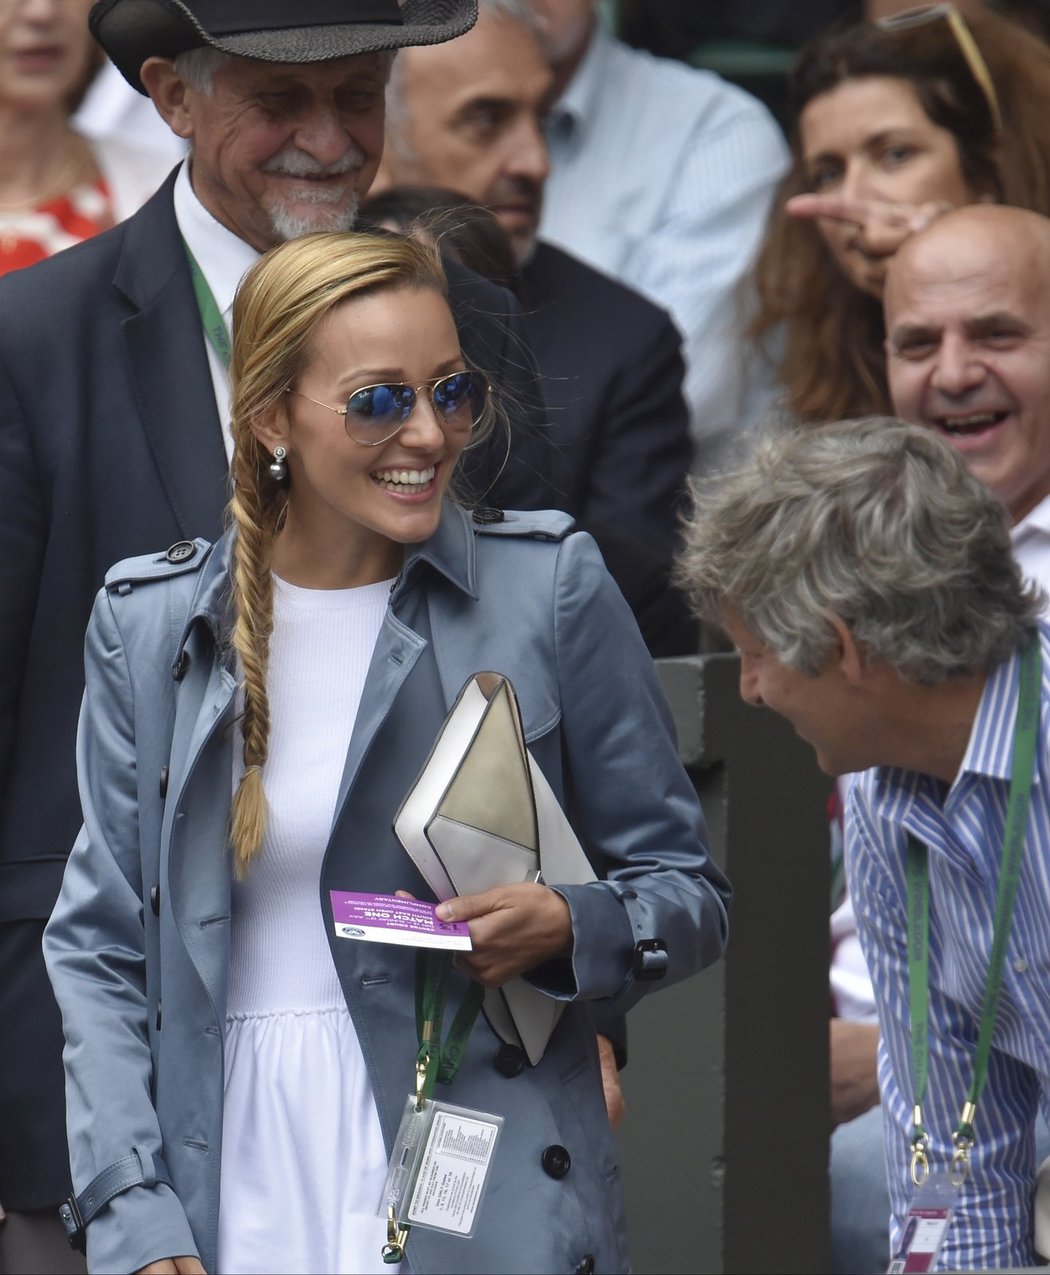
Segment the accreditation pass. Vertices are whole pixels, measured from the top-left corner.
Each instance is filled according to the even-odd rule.
[[[435,1108],[412,1191],[406,1219],[410,1223],[467,1236],[471,1234],[502,1121],[483,1113],[451,1108],[435,1103]]]

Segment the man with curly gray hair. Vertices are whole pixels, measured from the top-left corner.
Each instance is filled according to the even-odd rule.
[[[741,696],[786,716],[829,774],[864,771],[852,786],[846,812],[846,866],[864,952],[872,973],[882,1031],[879,1071],[886,1135],[894,1249],[906,1233],[909,1210],[924,1206],[915,1179],[952,1173],[962,1185],[948,1187],[954,1209],[939,1261],[948,1270],[1032,1264],[1033,1128],[1039,1106],[1050,1105],[1050,986],[1040,973],[1050,966],[1050,629],[1037,620],[1045,599],[1015,565],[1004,506],[933,432],[885,417],[786,434],[763,442],[747,465],[698,491],[680,574],[699,614],[722,623],[741,655]]]

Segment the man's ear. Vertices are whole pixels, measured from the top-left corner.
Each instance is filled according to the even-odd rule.
[[[861,681],[866,668],[866,662],[851,631],[840,617],[833,614],[830,618],[830,623],[835,631],[839,646],[838,661],[839,667],[847,683],[852,686],[857,686]]]
[[[175,70],[174,64],[170,59],[151,57],[145,61],[140,69],[140,78],[158,112],[174,133],[185,140],[191,140],[193,136],[193,118],[187,103],[188,87]]]

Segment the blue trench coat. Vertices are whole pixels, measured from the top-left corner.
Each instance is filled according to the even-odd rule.
[[[461,508],[448,506],[432,539],[409,548],[377,642],[348,752],[320,882],[318,923],[326,926],[344,995],[362,1046],[388,1148],[412,1082],[415,1051],[413,952],[395,946],[339,942],[332,935],[329,889],[430,893],[391,831],[391,820],[464,680],[483,668],[507,674],[517,690],[529,746],[560,799],[569,785],[576,830],[605,881],[562,889],[573,915],[574,953],[546,970],[544,986],[570,1003],[541,1063],[509,1075],[493,1064],[499,1041],[480,1017],[448,1099],[506,1116],[489,1188],[472,1240],[419,1230],[412,1235],[406,1266],[417,1272],[624,1271],[628,1261],[616,1147],[605,1114],[592,1025],[585,1001],[621,1011],[656,984],[634,978],[634,944],[657,936],[668,944],[668,983],[717,960],[724,948],[729,887],[706,853],[701,811],[676,755],[666,704],[633,620],[590,539],[560,513],[508,513],[501,522],[477,526]],[[86,692],[77,749],[84,822],[45,939],[45,956],[63,1016],[72,1174],[76,1191],[130,1155],[139,1183],[117,1193],[87,1227],[88,1264],[93,1271],[131,1271],[163,1256],[197,1253],[208,1271],[215,1271],[223,1101],[223,1051],[229,955],[231,874],[227,837],[235,728],[225,545],[129,560],[111,570],[94,608],[86,643]],[[548,1155],[551,1145],[568,1149],[570,1164]],[[152,1178],[165,1165],[174,1189]]]

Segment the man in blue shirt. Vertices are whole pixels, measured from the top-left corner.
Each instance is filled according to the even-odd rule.
[[[900,1239],[915,1192],[911,1173],[916,1138],[932,1172],[944,1178],[961,1149],[970,1168],[962,1186],[951,1189],[954,1211],[939,1262],[947,1270],[1031,1265],[1035,1118],[1050,1098],[1050,909],[1050,733],[1050,631],[1037,621],[1045,599],[1015,564],[1004,508],[947,444],[930,432],[883,417],[789,434],[762,444],[751,462],[699,496],[681,569],[699,613],[721,620],[741,655],[741,694],[786,716],[829,774],[865,771],[852,788],[846,816],[847,869],[861,940],[873,977],[882,1032],[880,1072],[895,1245]],[[1032,775],[1031,801],[1019,824],[1019,883],[1008,930],[996,916],[1009,794]],[[928,973],[909,957],[909,938],[922,922],[909,914],[909,861],[925,857],[929,899]],[[1022,663],[1042,659],[1025,702],[1032,712],[1034,763],[1014,762]],[[928,1078],[923,1088],[920,1020],[912,1021],[911,983],[921,992],[914,1013],[928,1012]],[[974,1086],[982,1017],[991,1031],[986,1084]],[[1009,935],[998,980],[990,960],[996,927]],[[984,1010],[986,988],[999,983],[998,1009]]]
[[[694,472],[708,468],[745,428],[771,406],[778,391],[771,369],[746,356],[742,283],[761,241],[776,186],[787,167],[788,149],[777,123],[760,101],[714,74],[629,47],[606,32],[598,20],[595,0],[526,0],[543,23],[547,55],[555,76],[556,99],[546,122],[550,161],[540,232],[544,238],[630,285],[669,310],[683,335],[687,371],[685,385],[695,448]]]

